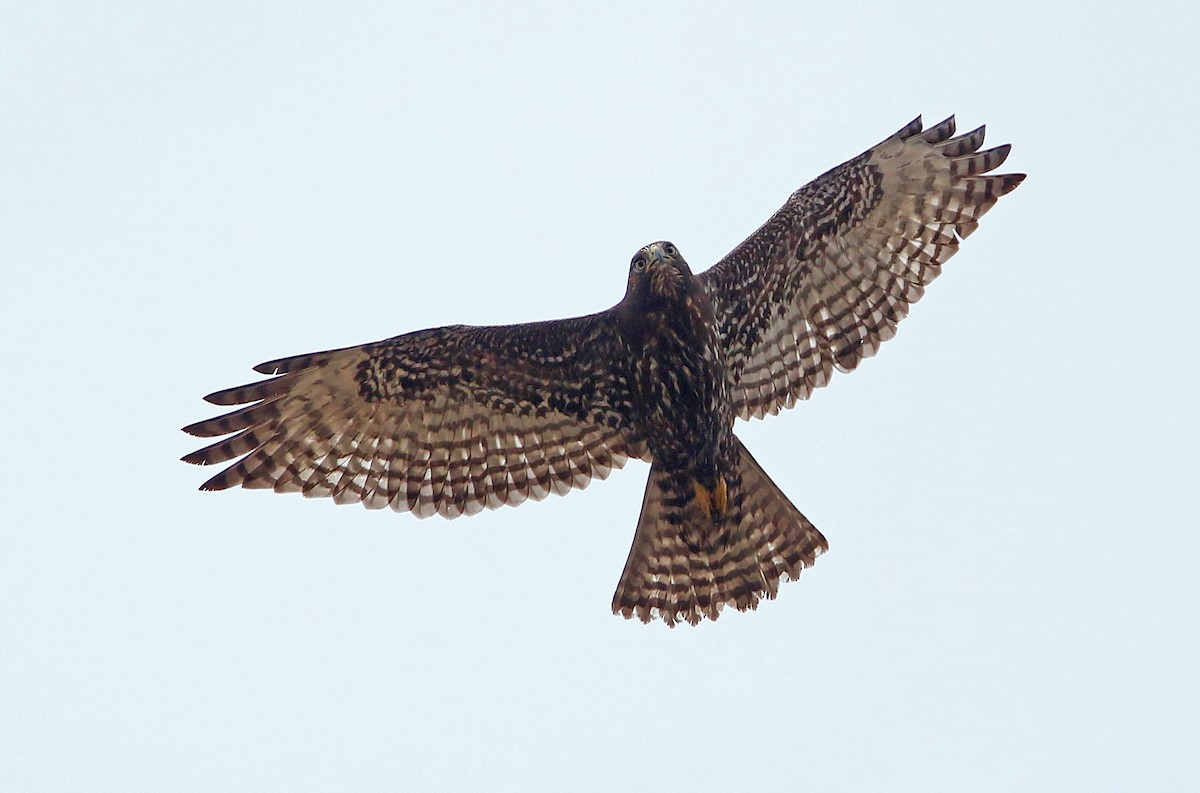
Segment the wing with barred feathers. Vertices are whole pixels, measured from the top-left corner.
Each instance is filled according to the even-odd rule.
[[[987,211],[1024,179],[1024,174],[991,174],[1008,156],[1009,145],[982,151],[984,126],[956,138],[953,116],[925,131],[919,118],[861,155],[833,169],[796,191],[784,206],[757,231],[712,268],[701,274],[715,307],[721,337],[726,347],[735,413],[743,418],[762,417],[790,406],[827,383],[834,368],[849,372],[894,334],[896,326]]]
[[[646,457],[645,444],[629,426],[631,400],[626,380],[615,363],[627,358],[608,312],[573,319],[498,327],[452,326],[421,331],[366,345],[281,359],[254,367],[272,379],[213,393],[205,399],[219,405],[250,404],[231,413],[183,428],[196,436],[234,435],[182,458],[195,464],[234,463],[203,484],[202,489],[264,488],[405,511],[424,517],[437,513],[449,518],[584,487],[593,478],[604,478],[631,457]]]

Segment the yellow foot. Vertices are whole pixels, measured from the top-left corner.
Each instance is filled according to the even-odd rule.
[[[722,477],[711,491],[694,478],[692,482],[698,507],[705,518],[711,520],[714,516],[721,517],[726,512],[728,492],[726,481]]]

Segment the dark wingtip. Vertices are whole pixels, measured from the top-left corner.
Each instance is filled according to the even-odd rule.
[[[234,485],[228,476],[229,468],[203,483],[198,490],[207,492],[218,491],[228,489]]]
[[[930,144],[937,144],[948,140],[953,136],[956,129],[956,120],[954,115],[951,115],[930,127],[920,135],[921,139]]]
[[[208,437],[202,430],[203,425],[208,424],[207,420],[194,423],[181,428],[182,431],[195,437]]]
[[[911,121],[895,133],[893,137],[897,137],[902,139],[910,137],[921,132],[923,128],[923,123],[922,116],[918,115]]]
[[[229,406],[241,403],[231,400],[231,392],[238,389],[224,389],[222,390],[213,392],[204,396],[203,400],[212,404],[224,406]]]
[[[1027,176],[1025,173],[1017,173],[1015,174],[1007,174],[1002,177],[1003,180],[1001,184],[1000,195],[1006,194],[1012,191],[1024,181]]]
[[[271,376],[286,374],[320,365],[327,361],[331,354],[342,350],[307,353],[280,358],[260,363],[252,368],[258,373]]]

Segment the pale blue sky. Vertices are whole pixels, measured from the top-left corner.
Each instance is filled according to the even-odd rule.
[[[1194,319],[1200,288],[1193,234],[1197,213],[1195,10],[1182,4],[1094,7],[1085,18],[1066,4],[856,3],[610,3],[586,13],[561,5],[238,4],[9,4],[0,31],[0,434],[0,789],[17,791],[656,790],[964,791],[1183,790],[1200,778],[1200,661]],[[673,239],[696,268],[706,267],[757,227],[798,186],[923,113],[930,123],[950,113],[1015,147],[1009,165],[1030,178],[992,212],[878,356],[787,414],[736,429],[769,473],[830,539],[831,552],[760,611],[674,631],[613,618],[608,608],[636,523],[647,467],[638,463],[579,494],[448,523],[257,492],[197,493],[206,472],[176,461],[197,445],[177,428],[213,414],[202,394],[253,379],[252,364],[284,355],[363,342],[438,324],[524,321],[602,310],[622,297],[628,257],[649,240]]]

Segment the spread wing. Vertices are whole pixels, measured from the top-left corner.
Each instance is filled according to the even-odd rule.
[[[1009,145],[982,151],[984,126],[956,138],[953,116],[923,132],[920,117],[864,154],[833,169],[796,191],[782,208],[757,231],[701,277],[712,298],[729,365],[735,414],[745,418],[774,414],[827,383],[834,368],[850,372],[892,335],[903,317],[988,209],[1024,179],[1024,174],[989,174],[1007,158]]]
[[[647,457],[644,441],[629,429],[630,397],[618,363],[626,358],[609,314],[604,313],[572,319],[501,327],[450,326],[411,333],[372,344],[281,359],[254,367],[273,378],[213,393],[205,399],[219,405],[250,405],[183,429],[196,436],[234,435],[182,458],[196,464],[222,463],[241,458],[207,481],[201,489],[266,488],[416,513],[453,517],[584,487],[594,477],[602,479],[630,457]]]

